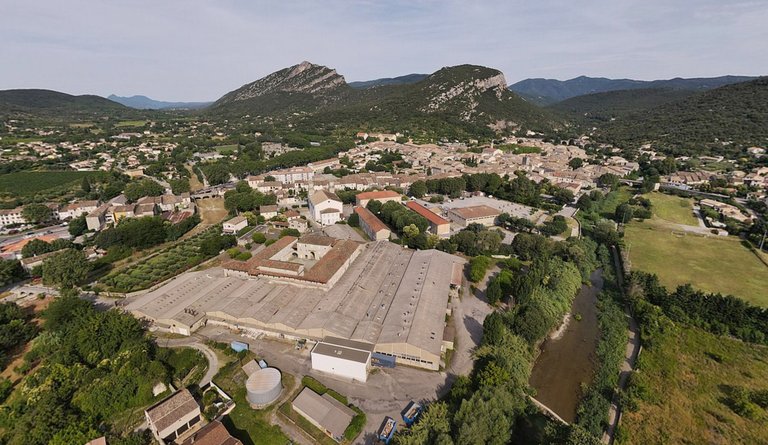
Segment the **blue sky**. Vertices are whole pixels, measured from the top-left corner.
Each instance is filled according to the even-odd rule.
[[[349,81],[395,76],[414,72],[429,73],[442,67],[466,63],[484,65],[502,70],[509,84],[530,77],[567,79],[581,75],[643,79],[714,76],[727,74],[768,75],[768,0],[547,0],[439,1],[425,0],[361,1],[109,0],[0,0],[0,88],[47,88],[75,94],[143,94],[162,100],[212,100],[231,90],[277,70],[306,60],[334,68]]]

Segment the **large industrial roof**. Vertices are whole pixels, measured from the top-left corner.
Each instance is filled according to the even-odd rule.
[[[336,267],[323,273],[334,273],[342,264],[332,260],[334,250],[360,249],[360,253],[330,290],[326,290],[275,282],[266,277],[246,279],[226,276],[224,269],[216,268],[183,274],[164,286],[133,301],[127,308],[134,313],[164,323],[180,322],[188,325],[204,316],[231,321],[244,326],[251,326],[319,339],[330,336],[376,344],[385,343],[407,343],[436,355],[440,354],[442,333],[454,263],[462,263],[460,258],[434,250],[414,251],[386,241],[373,242],[361,245],[355,242],[339,241],[322,259],[330,258],[328,264]],[[347,252],[339,252],[340,257],[346,258]]]

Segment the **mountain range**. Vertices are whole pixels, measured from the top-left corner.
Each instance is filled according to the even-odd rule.
[[[574,97],[590,94],[622,90],[641,89],[663,89],[693,91],[703,91],[727,85],[755,79],[755,77],[743,76],[725,76],[709,78],[678,78],[663,80],[644,81],[628,79],[613,79],[582,76],[563,81],[552,79],[535,78],[522,80],[509,86],[510,89],[531,102],[541,105],[548,105]]]
[[[446,67],[428,75],[419,74],[351,83],[333,69],[307,61],[280,70],[233,90],[205,108],[185,111],[211,119],[249,118],[253,121],[309,133],[324,131],[402,131],[421,140],[491,137],[514,130],[536,130],[552,137],[571,137],[587,133],[596,140],[630,148],[651,142],[659,150],[675,153],[736,152],[746,145],[768,146],[768,78],[729,77],[661,80],[651,82],[582,77],[568,81],[527,80],[511,86],[525,92],[515,93],[507,85],[504,75],[496,69],[473,65]],[[0,115],[40,116],[61,119],[69,118],[92,119],[97,116],[148,116],[149,110],[137,110],[97,96],[75,96],[48,90],[0,90]],[[529,94],[538,94],[537,98],[570,97],[547,106],[536,105]],[[133,106],[159,106],[157,101],[140,97],[134,99]],[[614,88],[622,89],[572,96],[581,92]],[[172,106],[180,103],[161,103]]]
[[[137,109],[154,110],[169,109],[190,110],[204,108],[210,105],[212,102],[176,102],[158,101],[142,95],[136,95],[128,97],[123,97],[112,94],[106,98],[110,100],[131,108]]]

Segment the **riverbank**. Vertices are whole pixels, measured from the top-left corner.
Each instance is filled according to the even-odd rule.
[[[603,287],[602,270],[598,269],[590,277],[591,285],[582,285],[573,301],[570,312],[564,318],[564,323],[545,340],[541,346],[541,351],[535,362],[529,383],[536,391],[536,399],[570,423],[575,420],[577,408],[582,398],[582,388],[591,382],[594,372],[594,361],[599,331],[596,308],[597,296]],[[581,314],[581,320],[575,322],[573,314]]]

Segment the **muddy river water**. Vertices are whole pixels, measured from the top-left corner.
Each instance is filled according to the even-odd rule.
[[[596,270],[590,277],[592,285],[583,285],[574,300],[571,312],[567,320],[567,327],[559,332],[553,337],[548,337],[541,346],[541,352],[534,365],[529,385],[536,389],[536,399],[548,407],[569,423],[575,420],[576,410],[582,394],[582,387],[589,384],[593,376],[596,345],[599,335],[599,329],[596,310],[597,295],[603,287],[602,270]]]

